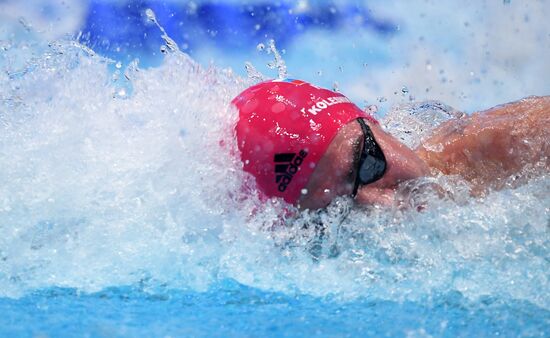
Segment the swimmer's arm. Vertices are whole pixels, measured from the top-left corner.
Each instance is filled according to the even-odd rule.
[[[550,158],[550,96],[544,97],[530,97],[522,100],[496,107],[458,119],[449,121],[437,129],[432,136],[425,140],[416,152],[429,166],[445,174],[454,174],[462,176],[471,183],[474,191],[481,192],[487,188],[499,188],[507,178],[523,169],[526,165],[538,163],[549,170],[548,156]]]

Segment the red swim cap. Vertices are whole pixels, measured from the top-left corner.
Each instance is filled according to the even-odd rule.
[[[262,82],[247,89],[231,101],[239,111],[239,118],[236,128],[238,144],[245,170],[253,175],[259,188],[269,197],[282,197],[285,201],[293,204],[297,202],[301,195],[317,165],[340,128],[358,117],[363,117],[376,122],[372,117],[359,108],[343,95],[326,89],[320,88],[299,80],[286,79]]]

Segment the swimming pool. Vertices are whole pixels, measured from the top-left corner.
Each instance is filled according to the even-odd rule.
[[[353,209],[344,220],[341,215],[351,203],[343,198],[322,215],[330,226],[326,240],[315,250],[316,234],[293,227],[274,227],[284,206],[275,200],[261,205],[255,197],[242,196],[242,181],[252,184],[239,170],[239,162],[232,156],[235,113],[227,108],[227,101],[253,81],[245,77],[244,62],[249,61],[266,76],[275,77],[278,72],[262,65],[273,59],[257,46],[268,42],[249,31],[251,23],[221,25],[216,29],[226,33],[233,26],[240,43],[197,36],[178,36],[177,23],[166,23],[171,9],[190,5],[171,1],[164,9],[142,1],[136,9],[152,8],[159,22],[183,52],[185,42],[191,56],[178,51],[160,50],[162,32],[137,10],[130,21],[156,37],[144,51],[137,46],[100,45],[101,21],[89,8],[102,9],[108,2],[68,2],[63,6],[47,1],[47,11],[23,13],[17,3],[5,2],[14,17],[2,22],[0,92],[0,327],[1,336],[241,336],[548,336],[550,324],[549,270],[550,178],[523,173],[521,187],[505,189],[472,201],[457,178],[437,178],[439,184],[453,187],[454,199],[438,199],[429,188],[423,196],[401,196],[410,206],[428,201],[430,207],[421,213],[407,209]],[[285,2],[271,12],[262,1],[243,11],[235,1],[217,6],[196,0],[194,8],[225,13],[239,22],[252,11],[265,18],[295,9],[305,24],[301,31],[294,26],[262,31],[287,36],[279,44],[290,75],[328,86],[336,86],[359,104],[377,104],[383,121],[406,121],[415,138],[395,127],[393,132],[412,142],[418,139],[428,116],[443,106],[436,103],[421,104],[426,99],[436,99],[468,112],[533,94],[549,94],[549,38],[545,24],[548,2],[450,2],[445,4],[370,2],[349,7],[325,3],[295,8]],[[190,15],[179,18],[187,24],[205,25],[209,22]],[[62,35],[82,29],[90,34],[76,40]],[[59,25],[48,29],[47,16],[59,16]],[[370,19],[357,26],[357,16]],[[316,216],[305,214],[295,224]]]

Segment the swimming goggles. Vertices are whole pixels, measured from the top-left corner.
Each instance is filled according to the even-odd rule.
[[[352,198],[356,196],[360,186],[366,185],[374,182],[382,178],[386,170],[386,159],[380,147],[375,140],[372,132],[362,118],[358,118],[357,120],[361,127],[364,138],[364,142],[362,152],[356,168],[356,177],[352,194]]]

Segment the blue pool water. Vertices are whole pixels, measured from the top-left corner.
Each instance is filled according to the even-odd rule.
[[[423,2],[299,3],[281,2],[277,7],[258,0],[247,4],[194,1],[112,3],[97,1],[34,1],[32,6],[6,0],[0,4],[0,326],[0,336],[92,336],[346,337],[365,336],[450,337],[461,336],[548,337],[550,333],[550,177],[533,166],[506,182],[505,189],[471,200],[459,177],[424,178],[401,188],[399,197],[410,208],[354,209],[349,199],[341,198],[320,215],[305,213],[293,221],[280,222],[283,206],[277,200],[264,203],[243,193],[242,184],[252,184],[234,155],[233,126],[237,116],[226,103],[254,80],[246,77],[245,60],[267,77],[277,77],[277,70],[264,66],[274,58],[259,46],[275,38],[290,75],[341,90],[360,105],[377,104],[382,124],[411,147],[455,109],[468,112],[533,94],[549,94],[550,47],[546,21],[549,2]],[[322,243],[314,232],[300,226],[320,218],[329,226]],[[150,8],[177,48],[160,47],[170,41],[144,14]],[[441,199],[429,186],[434,182],[448,189],[453,197]],[[274,22],[292,9],[296,20],[274,28]],[[414,211],[419,203],[430,206],[422,212]],[[227,21],[212,20],[225,12]],[[258,22],[245,18],[257,14]],[[233,33],[240,41],[228,41]]]
[[[77,291],[70,289],[50,289],[37,292],[18,300],[5,300],[1,303],[0,308],[5,315],[0,321],[5,335],[34,336],[197,336],[240,337],[245,336],[307,336],[322,337],[389,336],[442,336],[446,337],[467,336],[543,336],[547,326],[548,311],[522,301],[504,302],[497,299],[485,298],[473,305],[457,293],[444,295],[422,302],[396,302],[373,299],[359,299],[352,302],[342,302],[303,295],[272,293],[228,283],[220,283],[213,291],[201,293],[187,293],[180,291],[159,292],[155,294],[145,293],[138,288],[123,288],[107,289],[99,293],[79,295]]]

